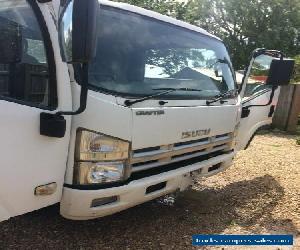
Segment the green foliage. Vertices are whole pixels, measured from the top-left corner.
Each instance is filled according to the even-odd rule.
[[[113,0],[115,1],[128,3],[137,6],[150,10],[152,10],[162,14],[174,17],[179,19],[183,19],[184,18],[180,18],[184,9],[185,3],[174,0]]]
[[[295,73],[293,77],[293,82],[298,83],[300,83],[300,55],[299,55],[294,58],[295,60]]]
[[[249,56],[254,49],[264,47],[270,49],[275,49],[282,50],[288,57],[294,57],[300,54],[300,0],[232,0],[189,0],[185,1],[171,0],[120,0],[122,1],[180,19],[199,26],[205,29],[211,33],[223,39],[228,48],[231,55],[235,69],[241,69],[245,67],[249,60]]]
[[[300,137],[296,138],[296,144],[299,145],[300,145]]]
[[[150,50],[146,56],[148,64],[158,66],[164,69],[165,73],[169,75],[172,75],[186,67],[190,63],[188,62],[193,63],[193,67],[197,67],[202,66],[197,62],[205,60],[204,59],[204,57],[201,51],[197,50],[183,49],[167,49],[163,50]]]
[[[284,51],[289,56],[294,56],[300,53],[300,0],[251,0],[247,1],[241,0],[192,0],[189,10],[191,12],[190,19],[196,24],[221,37],[228,47],[232,57],[235,68],[242,68],[246,66],[250,54],[253,49],[264,47],[270,49],[276,49]]]
[[[251,69],[251,75],[254,76],[267,76],[269,71],[269,68],[265,69],[267,68],[264,67],[259,63],[255,61],[254,62]]]

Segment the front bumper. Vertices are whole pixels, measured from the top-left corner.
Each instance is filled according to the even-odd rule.
[[[149,177],[133,181],[128,184],[123,186],[96,190],[81,190],[64,187],[60,210],[62,216],[69,219],[78,220],[86,220],[113,214],[131,207],[173,192],[178,190],[183,191],[190,185],[192,180],[191,173],[200,170],[199,176],[209,176],[221,172],[230,166],[235,153],[230,153],[219,156],[194,164]],[[95,199],[118,196],[116,202],[100,206],[94,207],[90,206]],[[151,192],[147,192],[148,188],[164,182],[166,183],[161,189]],[[219,166],[216,168],[213,166]]]

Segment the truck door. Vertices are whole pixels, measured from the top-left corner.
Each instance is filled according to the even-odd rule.
[[[0,221],[59,202],[61,194],[65,170],[69,139],[67,130],[65,138],[52,138],[40,135],[40,116],[41,112],[52,113],[59,108],[71,108],[66,103],[63,97],[67,91],[57,84],[63,80],[68,81],[66,66],[60,62],[61,65],[55,66],[59,53],[55,53],[56,60],[45,21],[36,1],[16,0],[0,1],[0,127]],[[48,195],[41,195],[36,188],[51,183]],[[53,24],[51,30],[56,30],[50,14],[46,18],[48,24]],[[67,129],[71,123],[68,119]]]
[[[244,82],[241,87],[242,104],[241,115],[238,134],[237,137],[237,150],[245,149],[249,144],[258,129],[263,127],[272,123],[272,119],[277,103],[280,90],[280,87],[274,87],[274,91],[272,91],[273,86],[266,85],[266,81],[273,57],[269,54],[262,54],[252,59],[245,76]],[[272,102],[269,101],[273,95]]]

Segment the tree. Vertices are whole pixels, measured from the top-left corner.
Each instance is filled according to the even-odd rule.
[[[247,1],[241,0],[193,0],[189,2],[186,15],[187,20],[206,29],[212,33],[222,38],[228,47],[233,59],[233,63],[236,68],[242,68],[247,64],[249,55],[254,48],[264,47],[270,49],[276,49],[284,51],[289,56],[294,56],[300,53],[300,0],[251,0]]]
[[[293,77],[293,82],[298,83],[300,83],[300,55],[299,55],[294,58],[295,60],[295,73]]]
[[[176,0],[113,0],[115,1],[128,3],[137,6],[150,10],[155,11],[162,14],[174,17],[179,19],[183,19],[184,18],[180,18],[181,12],[185,11],[184,10],[185,4],[184,2],[180,2]]]
[[[244,68],[248,62],[251,52],[256,48],[264,47],[270,49],[275,49],[282,50],[288,56],[293,57],[300,54],[300,0],[201,0],[190,0],[183,2],[172,0],[122,0],[122,1],[148,9],[183,20],[201,27],[213,34],[223,39],[231,55],[234,67],[238,69]]]

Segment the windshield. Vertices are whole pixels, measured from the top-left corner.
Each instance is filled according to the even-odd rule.
[[[178,91],[168,94],[168,98],[208,98],[217,95],[221,92],[235,89],[231,66],[225,46],[218,40],[171,24],[130,12],[110,7],[101,6],[98,16],[98,32],[97,54],[90,66],[89,73],[89,81],[90,87],[98,91],[107,92],[118,96],[131,97],[145,96],[157,93],[159,88],[186,88],[201,89],[201,92],[189,91]]]

